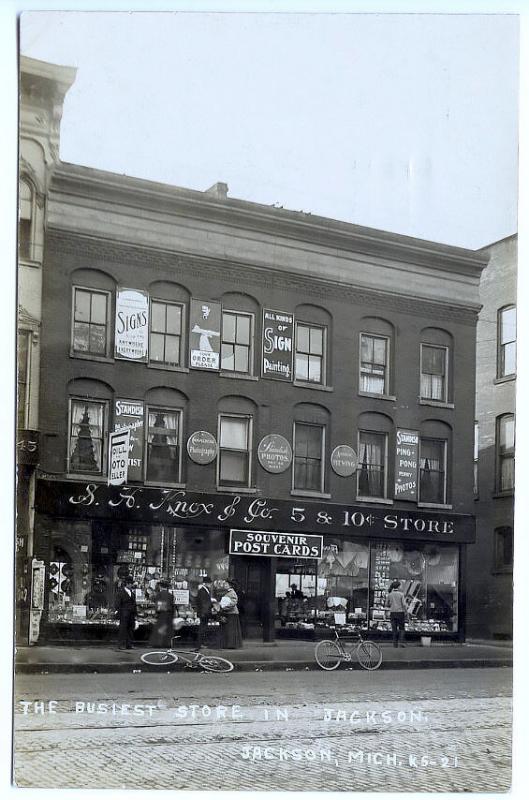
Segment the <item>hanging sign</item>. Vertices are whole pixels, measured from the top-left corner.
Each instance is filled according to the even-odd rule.
[[[130,437],[130,429],[123,429],[109,433],[109,470],[108,485],[121,485],[127,482],[128,478],[128,464]]]
[[[231,529],[230,536],[229,553],[233,555],[243,555],[277,557],[321,559],[323,548],[323,535],[287,533]]]
[[[149,296],[144,292],[132,289],[118,289],[116,296],[115,350],[115,357],[121,359],[140,362],[146,362],[148,353],[149,320]]]
[[[263,314],[263,338],[262,361],[262,377],[291,381],[293,373],[293,352],[294,318],[292,314],[264,309]]]
[[[339,445],[333,449],[331,456],[331,466],[336,474],[343,477],[350,477],[356,472],[358,462],[357,455],[354,449],[347,445]]]
[[[292,460],[292,450],[290,444],[287,439],[280,435],[276,434],[269,434],[262,439],[259,444],[257,453],[259,462],[264,469],[271,473],[282,473],[290,467]]]
[[[417,501],[418,463],[419,439],[419,432],[405,429],[397,429],[396,434],[395,490],[395,499],[399,499]]]
[[[221,304],[217,302],[204,301],[191,299],[190,306],[190,366],[197,369],[220,370],[220,341],[221,319]]]
[[[142,401],[122,399],[115,400],[114,415],[114,427],[115,431],[127,428],[130,432],[128,466],[128,475],[127,480],[142,480],[143,476],[144,426],[144,406]]]
[[[187,444],[187,451],[189,456],[195,463],[204,465],[210,463],[216,458],[217,452],[217,443],[215,437],[210,433],[206,431],[195,431],[189,438]]]

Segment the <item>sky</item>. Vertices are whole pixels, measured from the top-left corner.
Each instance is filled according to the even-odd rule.
[[[475,249],[512,234],[517,230],[518,20],[515,15],[227,13],[88,13],[39,11],[23,13],[20,30],[21,53],[32,57],[78,68],[77,78],[66,99],[61,130],[61,160],[200,190],[222,180],[229,185],[229,196],[330,217],[362,225]]]

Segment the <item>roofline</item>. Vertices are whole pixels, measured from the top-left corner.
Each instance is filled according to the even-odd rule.
[[[27,56],[20,55],[19,68],[21,80],[25,76],[29,76],[47,80],[60,86],[64,93],[71,87],[75,80],[77,68],[68,66],[59,65],[31,58]]]
[[[490,243],[480,248],[475,252],[479,252],[478,253],[487,251],[496,246],[500,244],[516,238],[518,237],[518,231],[505,237],[501,239]]]

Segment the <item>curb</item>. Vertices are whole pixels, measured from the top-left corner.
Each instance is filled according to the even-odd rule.
[[[125,663],[43,664],[19,664],[15,666],[15,674],[46,674],[127,673],[131,674],[146,673],[166,674],[170,672],[179,673],[187,668],[174,665],[167,665],[161,668],[138,661]],[[493,660],[489,659],[457,659],[441,661],[437,660],[405,661],[383,662],[380,669],[384,670],[478,668],[513,667],[513,658],[498,658]],[[295,671],[321,671],[315,661],[248,661],[234,663],[234,672]],[[341,671],[362,670],[359,664],[355,664],[336,670]]]

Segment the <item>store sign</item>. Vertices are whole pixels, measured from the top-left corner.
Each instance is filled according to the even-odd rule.
[[[356,472],[358,460],[357,455],[354,449],[347,445],[340,445],[335,447],[331,455],[331,465],[335,473],[343,477],[350,477]]]
[[[203,301],[191,299],[190,306],[190,366],[197,369],[220,370],[220,341],[221,319],[221,304],[217,302]]]
[[[288,469],[292,462],[292,449],[287,439],[278,434],[269,434],[263,438],[259,444],[257,453],[259,462],[264,469],[271,473],[281,473]]]
[[[210,433],[206,431],[195,431],[189,438],[187,442],[187,451],[189,456],[195,463],[203,465],[211,463],[216,458],[217,452],[217,443],[215,437]]]
[[[263,314],[262,377],[291,381],[293,373],[293,354],[294,318],[292,314],[264,309]]]
[[[127,480],[142,480],[143,476],[144,432],[144,405],[142,401],[122,399],[115,400],[114,415],[114,426],[115,430],[123,429],[127,428],[130,432],[128,464],[128,475]]]
[[[127,482],[128,478],[128,462],[130,438],[130,431],[127,429],[114,431],[109,434],[109,466],[108,481],[109,485],[121,485]]]
[[[147,361],[149,328],[149,298],[145,292],[131,289],[118,289],[116,296],[115,350],[115,357],[132,361],[143,362]]]
[[[277,557],[317,559],[322,558],[323,544],[323,535],[317,535],[245,530],[231,529],[230,536],[229,553],[233,555],[243,555]]]
[[[423,510],[407,510],[364,505],[359,506],[325,502],[304,501],[300,498],[293,501],[241,495],[192,492],[181,489],[160,489],[137,486],[113,487],[104,484],[39,480],[37,485],[36,504],[37,511],[58,517],[103,518],[142,524],[165,524],[176,525],[181,522],[192,525],[258,530],[342,534],[359,538],[376,538],[438,542],[475,542],[475,518],[471,515]]]
[[[405,429],[397,429],[396,434],[395,491],[395,498],[401,500],[406,500],[417,501],[418,468],[419,452],[419,432]]]
[[[189,590],[178,589],[174,589],[172,592],[175,604],[178,605],[189,605],[190,599],[190,595]]]

